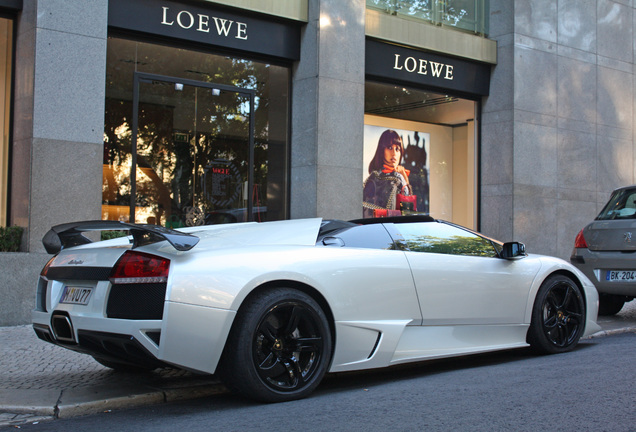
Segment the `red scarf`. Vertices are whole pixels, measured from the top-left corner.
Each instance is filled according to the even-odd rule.
[[[383,168],[382,172],[387,174],[395,171],[394,167],[391,165],[383,164]],[[406,172],[407,178],[410,174],[410,170],[405,169],[405,174]]]

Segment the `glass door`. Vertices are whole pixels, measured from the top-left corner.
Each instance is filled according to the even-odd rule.
[[[260,208],[254,206],[254,120],[254,91],[223,85],[144,73],[135,73],[133,95],[131,192],[130,199],[130,220],[139,223],[148,223],[174,228],[207,224],[248,221],[254,220]]]

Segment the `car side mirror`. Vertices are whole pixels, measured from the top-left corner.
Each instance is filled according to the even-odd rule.
[[[503,244],[503,249],[500,254],[501,258],[510,260],[514,259],[518,259],[522,258],[526,256],[525,247],[524,243],[514,242],[508,242]]]

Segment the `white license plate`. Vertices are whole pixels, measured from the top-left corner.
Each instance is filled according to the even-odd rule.
[[[72,304],[87,305],[89,302],[93,289],[89,287],[77,287],[65,286],[61,298],[60,303]]]
[[[607,271],[606,276],[606,281],[613,282],[631,282],[636,281],[636,271]]]

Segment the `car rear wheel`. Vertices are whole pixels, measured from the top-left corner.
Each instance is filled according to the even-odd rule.
[[[609,316],[617,314],[622,308],[627,300],[627,297],[619,295],[603,294],[599,294],[599,309],[598,314],[600,315]]]
[[[553,275],[544,281],[539,290],[535,299],[530,327],[527,338],[529,344],[537,351],[543,353],[557,353],[569,351],[575,347],[583,333],[585,325],[585,302],[580,289],[576,283],[568,277],[563,275]]]
[[[300,291],[288,288],[277,288],[258,293],[247,300],[238,313],[228,339],[219,368],[219,376],[231,390],[245,397],[265,402],[278,402],[299,399],[307,396],[318,386],[330,364],[332,349],[332,338],[329,324],[325,314],[317,302],[310,296]]]

